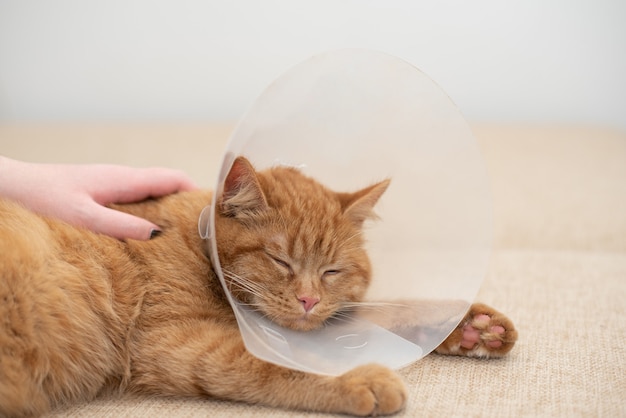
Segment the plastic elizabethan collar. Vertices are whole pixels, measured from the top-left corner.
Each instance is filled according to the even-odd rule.
[[[486,171],[476,143],[467,124],[456,107],[439,87],[419,70],[402,60],[382,53],[364,50],[340,50],[315,56],[288,71],[269,86],[239,123],[227,147],[212,204],[200,216],[199,231],[208,243],[213,264],[232,305],[247,349],[259,358],[287,367],[320,374],[339,375],[359,365],[374,362],[394,368],[405,366],[429,353],[443,341],[462,319],[475,295],[485,274],[491,246],[492,227],[491,202]],[[219,261],[214,231],[216,203],[233,160],[238,154],[247,157],[258,170],[281,164],[296,166],[335,191],[355,191],[387,177],[393,180],[375,209],[382,219],[367,226],[368,248],[373,267],[373,283],[366,297],[376,308],[355,312],[350,320],[330,323],[320,330],[301,332],[282,328],[234,300],[226,287]]]

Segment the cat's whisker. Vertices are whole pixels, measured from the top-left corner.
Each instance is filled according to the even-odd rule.
[[[233,285],[240,289],[241,290],[246,291],[256,296],[261,296],[262,292],[251,284],[239,281],[233,279],[232,281]]]
[[[324,322],[327,323],[332,321],[336,321],[349,322],[354,317],[348,312],[342,311],[338,311],[334,313]]]
[[[225,271],[224,273],[226,277],[240,284],[247,286],[248,288],[252,288],[260,290],[267,290],[266,287],[258,283],[249,280],[239,275],[237,275],[231,272]]]
[[[244,281],[239,280],[234,278],[229,278],[231,279],[233,284],[239,287],[240,289],[250,291],[251,293],[259,295],[263,289],[258,287],[251,283]]]
[[[258,309],[257,312],[260,313],[262,318],[267,319],[272,322],[275,323],[280,319],[280,315],[278,314],[271,314],[263,310]]]
[[[237,303],[242,306],[246,306],[252,308],[254,308],[252,309],[259,312],[263,312],[260,309],[260,305],[257,303],[246,303],[238,301]]]
[[[342,308],[379,308],[383,307],[398,308],[406,308],[410,306],[406,304],[401,303],[385,302],[375,302],[363,301],[361,302],[346,302],[342,304]]]
[[[408,305],[399,303],[387,302],[348,302],[343,304],[341,309],[346,312],[351,313],[360,311],[366,313],[370,313],[379,314],[386,316],[394,315],[400,310],[404,309],[408,307]]]
[[[224,270],[224,275],[231,280],[233,284],[237,286],[241,289],[247,291],[256,296],[262,299],[266,293],[267,295],[267,290],[264,286],[246,279],[230,271]]]

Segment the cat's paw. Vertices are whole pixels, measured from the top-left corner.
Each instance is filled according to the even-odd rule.
[[[377,365],[364,365],[356,368],[346,373],[338,378],[339,386],[337,393],[341,407],[341,412],[359,416],[373,416],[393,414],[403,409],[406,403],[407,395],[406,388],[402,380],[396,373],[385,367]]]
[[[477,303],[472,305],[467,315],[461,323],[436,350],[437,353],[473,357],[487,358],[500,357],[509,352],[517,339],[517,333],[511,321],[505,315],[486,305]]]

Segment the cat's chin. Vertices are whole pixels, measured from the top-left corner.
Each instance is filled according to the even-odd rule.
[[[306,332],[307,331],[312,331],[323,327],[324,321],[317,318],[312,318],[307,315],[304,315],[299,317],[291,319],[282,318],[274,321],[274,322],[283,327],[298,331]]]
[[[304,321],[296,321],[293,326],[289,327],[294,330],[303,332],[312,331],[320,328],[323,326],[324,322],[315,321],[315,322],[310,321],[306,321],[302,320]]]

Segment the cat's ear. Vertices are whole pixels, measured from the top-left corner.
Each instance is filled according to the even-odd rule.
[[[231,217],[243,217],[257,213],[265,210],[268,206],[265,196],[262,190],[253,166],[246,158],[240,156],[236,158],[224,182],[224,188],[219,207],[222,214]]]
[[[356,225],[360,227],[366,219],[376,218],[373,208],[380,198],[387,189],[390,183],[388,179],[368,187],[354,193],[339,193],[338,195],[345,215]]]

